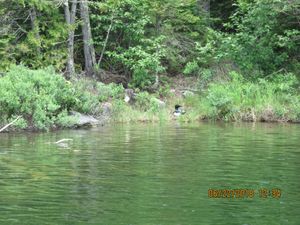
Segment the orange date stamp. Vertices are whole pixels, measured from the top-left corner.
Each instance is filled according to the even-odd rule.
[[[269,197],[275,198],[278,199],[280,198],[282,194],[281,189],[276,188],[270,189],[264,188],[262,188],[258,190],[257,191],[253,189],[209,189],[208,192],[208,197],[211,198],[227,198],[246,199],[251,199],[255,197],[255,196],[259,196],[261,198],[265,199]]]

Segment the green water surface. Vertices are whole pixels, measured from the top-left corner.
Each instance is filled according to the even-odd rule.
[[[120,225],[262,225],[300,225],[300,125],[268,124],[209,124],[209,123],[182,125],[174,123],[167,125],[112,125],[90,130],[82,130],[62,131],[51,133],[0,134],[0,224],[26,225],[87,224]],[[254,198],[208,198],[208,189],[252,189],[256,191]],[[271,193],[267,198],[261,198],[258,191],[263,188],[270,190],[276,188],[281,190],[281,197],[274,198]],[[67,145],[58,145],[53,143],[64,138],[74,139]]]

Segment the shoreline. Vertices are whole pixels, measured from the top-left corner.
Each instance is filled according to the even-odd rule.
[[[139,124],[143,125],[150,124],[162,124],[160,123],[168,124],[172,124],[176,122],[180,123],[181,124],[189,124],[194,123],[195,126],[197,121],[197,124],[206,123],[213,124],[261,124],[284,125],[299,125],[300,121],[235,121],[215,120],[203,119],[191,121],[182,121],[178,119],[171,119],[169,120],[160,121],[156,120],[145,120],[141,121],[141,120],[121,122],[123,121],[110,121],[103,124],[101,124],[90,126],[75,127],[67,128],[68,127],[60,128],[51,128],[48,130],[40,130],[35,128],[21,129],[5,130],[1,132],[0,131],[0,135],[3,134],[11,134],[34,133],[46,133],[50,132],[52,133],[60,131],[64,131],[81,130],[83,129],[86,130],[103,127],[117,125],[125,125],[132,124],[136,125]]]

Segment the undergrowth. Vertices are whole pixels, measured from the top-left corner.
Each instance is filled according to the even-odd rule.
[[[231,81],[227,82],[210,84],[204,95],[200,99],[199,104],[202,118],[230,121],[264,121],[268,122],[275,121],[287,121],[294,122],[300,120],[300,108],[299,83],[295,75],[289,73],[287,74],[280,74],[273,76],[271,80],[267,78],[254,81],[248,81],[239,74],[235,72],[230,72]]]
[[[133,104],[124,103],[124,89],[121,85],[113,84],[108,85],[85,78],[80,78],[67,81],[60,75],[55,73],[52,68],[33,70],[20,66],[15,66],[6,74],[0,78],[0,124],[4,125],[20,117],[18,121],[14,123],[13,127],[19,129],[29,129],[48,130],[52,128],[71,127],[76,123],[76,118],[69,112],[74,111],[97,116],[102,112],[101,104],[107,102],[111,103],[111,121],[124,123],[135,122],[164,122],[174,120],[185,122],[197,121],[205,119],[212,120],[235,121],[260,121],[271,122],[275,121],[300,122],[300,106],[299,83],[295,75],[290,73],[273,75],[269,78],[261,78],[254,81],[246,79],[237,72],[231,72],[226,80],[209,82],[204,86],[199,87],[199,93],[184,98],[179,96],[161,91],[155,94],[141,91],[137,93]],[[173,113],[175,104],[180,104],[185,108],[186,114],[174,118]]]

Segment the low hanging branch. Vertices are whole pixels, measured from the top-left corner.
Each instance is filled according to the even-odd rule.
[[[12,125],[19,119],[22,117],[20,116],[18,116],[15,120],[8,124],[4,126],[4,127],[0,129],[0,133]]]

